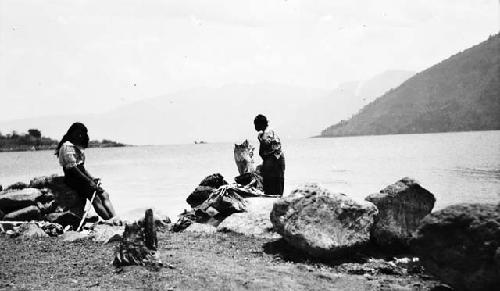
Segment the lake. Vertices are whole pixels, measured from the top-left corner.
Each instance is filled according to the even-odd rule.
[[[335,192],[341,192],[359,200],[406,176],[414,178],[435,195],[437,200],[435,209],[462,202],[498,202],[500,198],[500,131],[481,131],[475,132],[374,136],[310,139],[282,141],[286,159],[285,194],[301,183],[314,182],[319,183]],[[103,186],[109,193],[119,215],[128,219],[142,215],[145,208],[151,207],[175,220],[177,215],[186,207],[185,199],[202,179],[210,174],[220,172],[230,183],[238,174],[233,155],[233,143],[209,144],[175,145],[93,149],[86,150],[87,161],[86,166],[94,176],[102,178]],[[0,153],[0,182],[4,187],[18,181],[28,182],[33,177],[62,172],[52,151]],[[256,163],[262,162],[256,152]],[[252,139],[252,144],[257,147],[257,141]]]

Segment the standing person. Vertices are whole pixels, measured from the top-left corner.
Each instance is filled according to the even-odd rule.
[[[282,196],[284,189],[284,182],[285,160],[281,147],[281,143],[279,137],[273,130],[268,127],[268,119],[263,115],[260,114],[255,117],[254,121],[255,129],[258,133],[258,138],[260,145],[259,150],[259,154],[263,160],[261,172],[263,179],[263,183],[264,193],[267,195],[277,195]]]
[[[76,122],[72,124],[59,143],[55,153],[59,159],[59,163],[63,168],[66,184],[90,201],[94,193],[96,194],[92,204],[97,214],[103,219],[111,223],[119,223],[119,220],[117,220],[115,211],[112,205],[107,192],[99,186],[100,179],[93,177],[84,167],[85,160],[84,149],[88,147],[89,140],[88,131],[84,124]]]

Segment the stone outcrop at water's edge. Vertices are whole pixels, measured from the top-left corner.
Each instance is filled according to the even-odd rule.
[[[457,290],[496,290],[500,285],[500,205],[486,204],[459,204],[446,207],[431,214],[424,218],[416,233],[416,237],[411,240],[411,247],[420,258],[425,268],[443,281]]]
[[[375,204],[378,209],[378,213],[375,218],[375,222],[371,232],[371,236],[373,241],[380,246],[385,247],[389,247],[407,246],[409,240],[419,225],[421,220],[432,211],[435,201],[434,195],[419,185],[415,180],[406,177],[388,186],[377,193],[369,195],[364,199]]]
[[[341,193],[334,193],[315,184],[307,184],[299,187],[286,196],[275,202],[271,215],[271,220],[276,231],[291,245],[314,257],[330,257],[341,254],[350,249],[368,244],[370,240],[370,230],[373,224],[374,216],[378,213],[376,208],[372,203],[360,204]]]

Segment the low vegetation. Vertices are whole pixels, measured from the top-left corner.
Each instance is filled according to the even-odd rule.
[[[46,150],[55,149],[57,146],[59,141],[51,138],[42,136],[41,130],[36,129],[29,129],[27,133],[19,133],[16,131],[11,131],[13,132],[5,135],[0,132],[0,152],[5,151],[25,151]],[[121,147],[126,145],[110,140],[104,139],[101,141],[95,140],[89,141],[89,147]]]

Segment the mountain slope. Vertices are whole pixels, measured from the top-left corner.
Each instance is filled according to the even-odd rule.
[[[476,130],[487,130],[500,129],[500,35],[496,34],[480,44],[455,55],[409,79],[397,88],[388,92],[366,106],[357,114],[349,120],[341,122],[327,128],[320,135],[324,137],[340,136],[436,132]]]

